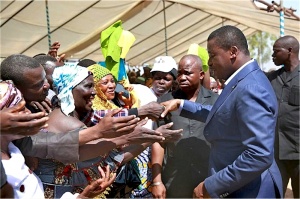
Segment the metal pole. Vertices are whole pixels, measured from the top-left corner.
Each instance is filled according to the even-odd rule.
[[[168,55],[168,51],[167,38],[167,34],[166,23],[166,19],[165,4],[165,0],[161,0],[163,1],[163,6],[164,20],[164,24],[165,38],[165,51],[167,57]]]
[[[48,36],[48,40],[49,50],[51,46],[51,39],[50,24],[50,20],[48,8],[48,0],[45,0],[46,12],[47,26]]]
[[[280,3],[280,37],[283,37],[284,35],[284,13],[283,0],[281,0]]]

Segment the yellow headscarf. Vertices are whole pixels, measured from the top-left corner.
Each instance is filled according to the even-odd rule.
[[[96,93],[95,100],[94,98],[92,108],[96,110],[100,110],[115,109],[119,107],[117,106],[109,100],[107,98],[105,95],[97,85],[100,80],[104,77],[112,73],[106,68],[98,64],[95,64],[88,67],[88,70],[92,72],[94,80]]]
[[[104,77],[110,74],[112,75],[111,71],[110,71],[106,68],[98,64],[95,64],[88,67],[88,70],[92,72],[94,80],[96,93],[95,99],[93,100],[93,104],[92,108],[96,110],[100,110],[115,109],[119,107],[114,104],[114,103],[107,99],[107,97],[105,95],[97,85],[98,82]],[[134,108],[139,107],[140,103],[140,101],[139,101],[136,93],[135,93],[133,89],[130,93],[132,100],[133,103],[132,108]],[[124,80],[119,83],[122,84],[126,89],[126,87],[130,87],[129,81],[128,80]]]

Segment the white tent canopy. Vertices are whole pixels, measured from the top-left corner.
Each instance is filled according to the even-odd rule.
[[[97,61],[103,61],[100,45],[100,32],[120,19],[123,23],[123,28],[135,34],[136,40],[126,57],[126,61],[132,65],[151,64],[157,56],[166,54],[166,43],[169,55],[174,57],[177,62],[186,53],[191,43],[197,43],[201,46],[206,47],[206,39],[212,31],[224,25],[233,25],[239,28],[248,36],[260,30],[279,36],[279,14],[257,10],[251,0],[196,0],[192,1],[186,0],[165,0],[165,11],[163,1],[123,0],[76,1],[72,0],[57,1],[48,0],[48,7],[51,38],[52,42],[57,41],[61,42],[60,54],[64,53],[70,58],[88,58]],[[1,57],[3,58],[15,53],[21,53],[31,56],[48,51],[47,22],[45,1],[24,1],[1,1]],[[299,20],[289,18],[285,18],[285,34],[300,38],[299,27]],[[164,13],[166,17],[166,27],[164,23]]]

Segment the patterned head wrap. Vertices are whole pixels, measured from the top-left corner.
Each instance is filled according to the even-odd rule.
[[[87,68],[76,65],[76,66],[65,65],[60,67],[55,68],[55,69],[52,76],[53,78],[53,86],[58,98],[60,101],[60,105],[62,112],[66,115],[68,115],[75,110],[74,100],[72,92],[72,89],[82,82],[85,79],[90,75],[93,74],[89,72]]]
[[[90,70],[93,74],[94,80],[94,82],[98,82],[100,80],[104,77],[110,74],[112,74],[111,71],[104,67],[98,64],[95,64],[88,67],[89,72]]]
[[[11,107],[17,104],[23,99],[22,94],[14,85],[12,82],[13,81],[4,81],[0,82],[0,107],[1,111],[4,107]]]
[[[97,83],[104,77],[110,74],[111,75],[112,75],[111,71],[104,67],[98,64],[95,64],[88,67],[88,70],[92,72],[93,74],[94,81],[95,85],[95,89],[97,94],[94,99],[93,102],[92,108],[97,110],[101,110],[114,109],[118,108],[116,105],[109,100],[107,98],[105,95],[98,86]]]

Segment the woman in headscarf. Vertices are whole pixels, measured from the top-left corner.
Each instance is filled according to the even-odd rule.
[[[42,183],[40,179],[29,169],[25,163],[25,159],[20,151],[11,141],[25,137],[20,135],[1,135],[1,155],[2,163],[6,172],[0,175],[7,175],[7,182],[12,185],[14,193],[14,198],[44,198],[44,191]],[[0,84],[0,110],[14,106],[21,102],[23,99],[21,92],[14,86],[12,82],[8,81],[2,81]],[[104,178],[100,178],[95,181],[90,185],[80,194],[76,194],[74,195],[68,192],[64,192],[62,198],[73,198],[92,197],[99,194],[104,191],[106,187],[110,185],[115,178],[109,180]],[[109,171],[109,167],[107,167],[107,171],[105,175],[104,172],[100,167],[98,169],[102,176],[106,176],[110,175]],[[30,113],[30,111],[25,108],[24,111]]]
[[[110,170],[115,171],[121,163],[123,163],[131,159],[145,147],[133,149],[129,147],[123,152],[117,151],[112,149],[124,144],[129,144],[131,139],[135,142],[142,133],[148,133],[140,127],[136,128],[132,133],[120,137],[124,137],[121,142],[120,138],[117,145],[109,140],[100,140],[100,145],[97,147],[96,145],[92,145],[93,151],[91,151],[91,146],[81,147],[79,154],[85,156],[89,156],[90,153],[96,151],[100,154],[103,147],[110,148],[107,155],[102,151],[103,156],[85,161],[81,162],[63,165],[64,164],[55,160],[44,160],[40,159],[38,169],[35,170],[36,174],[41,178],[45,188],[45,197],[50,198],[60,197],[61,194],[67,190],[74,192],[81,192],[84,187],[90,182],[99,177],[98,166],[110,165]],[[54,88],[60,101],[60,107],[53,110],[49,116],[47,131],[56,133],[73,131],[77,129],[86,128],[85,124],[80,121],[87,113],[92,110],[92,102],[95,97],[94,83],[92,73],[85,68],[80,66],[70,66],[66,65],[61,67],[56,68],[53,74],[53,82]],[[105,197],[106,192],[105,192],[97,197]],[[153,131],[147,131],[152,134],[159,134]]]
[[[128,109],[131,108],[136,107],[139,105],[138,100],[134,92],[135,91],[131,91],[129,96],[127,98],[121,95],[124,94],[121,92],[116,95],[116,88],[117,84],[110,70],[98,64],[94,64],[90,66],[89,65],[88,70],[93,73],[95,87],[96,93],[95,97],[93,100],[93,109],[98,110],[114,109],[116,108],[123,107]],[[124,86],[120,84],[119,86]]]
[[[61,66],[63,67],[56,68],[53,74],[53,81],[54,89],[60,102],[60,106],[52,111],[49,116],[48,127],[44,131],[49,132],[58,133],[63,132],[69,132],[80,129],[87,128],[79,119],[82,114],[91,109],[93,100],[95,95],[93,80],[93,75],[86,68],[78,66]],[[98,171],[98,166],[104,167],[104,166],[109,165],[111,171],[114,171],[118,164],[120,164],[123,159],[123,154],[119,154],[112,152],[108,156],[104,155],[100,157],[81,162],[69,164],[64,164],[55,160],[49,159],[39,159],[38,168],[34,171],[41,179],[43,183],[45,191],[45,198],[54,198],[61,197],[66,190],[74,193],[81,193],[84,188],[91,182],[92,182],[102,176]],[[81,147],[80,155],[88,155],[88,150]],[[111,184],[114,180],[115,174],[107,177],[111,177]],[[105,197],[105,192],[99,195],[98,197]],[[94,150],[97,150],[96,145]]]
[[[93,108],[97,110],[102,109],[112,109],[120,107],[131,108],[133,104],[131,96],[126,97],[122,96],[122,93],[118,93],[117,96],[115,91],[116,87],[116,83],[114,78],[111,72],[106,68],[97,64],[95,64],[88,67],[88,70],[93,73],[95,87],[96,93],[95,97],[93,100]],[[113,183],[111,191],[109,197],[115,197],[120,193],[119,197],[126,198],[125,188],[127,193],[129,193],[131,189],[135,188],[139,185],[140,181],[139,172],[137,168],[137,164],[135,160],[131,160],[131,161],[125,164],[130,167],[126,167],[131,169],[131,174],[132,182],[122,182],[117,180],[118,182]],[[117,171],[117,175],[119,176],[123,175],[119,172],[126,172],[125,165],[122,166],[125,168],[121,168]],[[125,184],[130,184],[130,189],[127,185],[127,189]],[[136,170],[133,169],[136,168]]]

